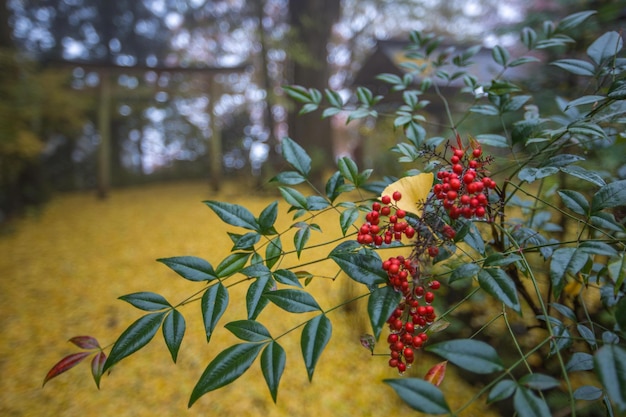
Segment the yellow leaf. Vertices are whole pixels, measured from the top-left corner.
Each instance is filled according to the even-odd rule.
[[[414,176],[404,177],[386,187],[380,196],[388,195],[391,197],[395,191],[399,191],[402,196],[400,200],[395,203],[401,209],[407,212],[413,213],[419,216],[421,213],[423,204],[432,188],[434,176],[432,173],[421,173]]]
[[[447,361],[443,361],[435,365],[429,369],[424,378],[424,380],[431,383],[436,386],[440,385],[445,377],[446,371]]]

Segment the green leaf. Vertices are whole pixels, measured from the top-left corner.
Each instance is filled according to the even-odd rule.
[[[155,311],[162,310],[166,308],[171,308],[171,304],[162,296],[158,294],[150,292],[138,292],[118,297],[120,299],[129,303],[135,307],[142,310],[149,311]]]
[[[531,56],[524,56],[511,60],[508,64],[509,67],[514,67],[531,63],[541,62],[541,60],[535,57]]]
[[[310,94],[308,89],[302,86],[296,85],[292,85],[290,86],[284,86],[282,87],[286,94],[293,99],[299,102],[304,103],[310,102],[311,100]]]
[[[259,342],[271,339],[271,336],[267,328],[260,323],[254,320],[238,320],[226,324],[225,327],[227,329],[237,337],[248,342]]]
[[[293,188],[289,187],[279,187],[279,190],[286,202],[295,208],[302,209],[307,209],[307,200],[305,196],[297,190]]]
[[[131,324],[119,337],[114,344],[103,368],[104,373],[113,366],[123,359],[139,350],[152,340],[162,323],[165,312],[151,313],[143,316]]]
[[[459,280],[475,277],[481,268],[478,265],[473,263],[466,263],[455,269],[450,276],[449,283],[452,283]]]
[[[530,390],[522,386],[519,386],[514,396],[513,402],[515,411],[519,417],[551,417],[551,413],[545,401]]]
[[[282,247],[282,243],[279,235],[272,239],[269,243],[266,248],[265,259],[266,264],[268,268],[272,268],[280,258],[283,252]]]
[[[609,88],[607,95],[610,99],[621,100],[626,99],[626,80],[615,80]]]
[[[210,208],[211,208],[222,221],[233,226],[240,227],[250,230],[259,231],[259,226],[253,214],[246,208],[237,204],[209,200],[203,202]]]
[[[482,114],[487,115],[494,116],[499,114],[499,112],[498,108],[492,105],[484,104],[486,105],[475,105],[470,107],[469,110],[470,112]]]
[[[302,332],[301,339],[301,348],[305,365],[309,380],[312,381],[313,376],[316,365],[323,351],[331,337],[332,333],[332,324],[325,314],[321,314],[308,321]]]
[[[588,11],[584,11],[575,13],[567,16],[560,21],[557,26],[556,30],[562,32],[570,30],[575,28],[581,24],[585,20],[589,17],[597,13],[597,11],[590,10]]]
[[[382,329],[402,298],[402,294],[389,286],[385,286],[379,288],[373,289],[368,299],[368,304],[367,309],[375,339],[378,340]]]
[[[295,171],[283,171],[271,179],[270,182],[277,182],[281,184],[288,185],[295,185],[300,184],[306,181],[306,178],[299,173]]]
[[[561,198],[565,207],[571,210],[575,213],[582,215],[586,215],[589,211],[590,207],[588,202],[584,195],[576,191],[570,190],[560,190],[556,192]]]
[[[598,65],[600,65],[608,58],[614,57],[623,47],[623,41],[621,35],[615,31],[611,31],[603,34],[590,45],[587,50],[587,55]]]
[[[439,388],[432,384],[421,379],[413,378],[403,378],[401,379],[386,379],[382,381],[392,387],[397,394],[408,406],[417,411],[431,415],[450,414],[450,408],[445,399],[443,394]]]
[[[617,232],[624,232],[624,226],[617,222],[613,214],[606,212],[598,212],[591,216],[591,224],[594,226]]]
[[[216,273],[219,278],[227,277],[241,271],[243,267],[247,262],[251,255],[250,253],[242,252],[236,252],[227,256],[216,268]]]
[[[516,262],[522,260],[521,256],[514,254],[505,255],[501,253],[497,252],[488,256],[483,262],[483,266],[492,266],[496,267],[506,266]],[[478,266],[475,267],[478,269]]]
[[[614,284],[615,290],[617,295],[617,291],[625,280],[626,276],[626,256],[621,254],[615,259],[611,259],[607,266],[609,276]]]
[[[520,33],[520,38],[522,42],[527,48],[529,50],[530,50],[534,49],[537,37],[535,30],[529,27],[524,27]]]
[[[495,147],[504,148],[508,148],[509,146],[507,138],[501,135],[495,134],[480,134],[476,136],[476,140],[480,143],[484,145]]]
[[[576,389],[573,393],[573,397],[578,400],[595,401],[603,396],[603,390],[597,387],[592,386],[588,385],[584,385]]]
[[[313,196],[308,196],[306,199],[306,209],[310,211],[317,211],[322,210],[330,206],[329,202],[323,197],[321,196],[315,195],[311,195]]]
[[[264,294],[264,297],[279,307],[291,313],[301,313],[321,310],[319,305],[312,296],[312,295],[305,291],[293,289],[279,289],[274,291],[269,291]]]
[[[337,165],[340,173],[342,174],[345,179],[353,183],[358,183],[358,175],[359,173],[357,165],[351,158],[347,157],[342,157],[337,161]]]
[[[293,272],[289,270],[285,269],[279,269],[272,273],[273,278],[278,282],[282,284],[300,287],[303,287],[299,280],[297,275]]]
[[[265,348],[261,356],[261,369],[267,385],[270,391],[274,404],[277,400],[278,386],[284,370],[286,362],[286,354],[283,348],[276,342],[272,340]]]
[[[588,371],[593,369],[594,365],[594,360],[592,355],[588,353],[584,352],[575,352],[570,359],[566,365],[566,369],[568,372],[583,371]]]
[[[571,248],[560,248],[554,251],[550,264],[550,277],[553,287],[553,292],[555,299],[558,299],[565,283],[565,278],[567,273],[574,275],[580,271],[588,261],[588,255],[583,251],[579,251],[575,248]]]
[[[579,250],[590,255],[600,255],[612,257],[617,256],[618,254],[617,250],[609,244],[601,241],[591,240],[587,240],[582,242],[579,246]]]
[[[162,325],[162,331],[164,339],[172,358],[173,362],[176,363],[178,352],[184,336],[186,328],[185,320],[182,314],[174,308],[165,318]]]
[[[576,166],[568,166],[560,168],[562,172],[564,172],[570,175],[575,177],[589,182],[600,187],[601,187],[607,184],[602,177],[598,173],[594,171],[590,171],[582,167]]]
[[[285,160],[297,171],[305,177],[309,174],[311,167],[311,159],[303,148],[293,140],[285,136],[281,141],[282,154]]]
[[[249,287],[246,296],[246,304],[248,316],[248,319],[254,320],[262,310],[269,302],[268,298],[262,297],[264,293],[269,291],[273,288],[274,282],[270,275],[261,275]]]
[[[328,180],[325,186],[326,197],[332,202],[343,192],[342,187],[345,182],[343,177],[339,171],[336,171]]]
[[[620,329],[622,333],[626,334],[626,298],[621,298],[617,304],[614,313],[615,320]]]
[[[508,51],[499,45],[496,45],[492,50],[492,56],[494,61],[500,65],[504,67],[506,67],[510,58]]]
[[[253,250],[255,244],[259,242],[262,235],[256,232],[249,232],[242,235],[228,232],[229,237],[230,237],[234,244],[231,251],[242,250],[248,251]]]
[[[260,229],[260,233],[266,235],[276,234],[276,230],[273,227],[277,218],[278,214],[278,201],[273,201],[275,202],[270,203],[267,207],[263,209],[259,216],[258,223]]]
[[[597,346],[597,344],[595,336],[592,330],[580,323],[579,322],[576,326],[578,332],[585,340],[590,346],[591,347],[595,349]]]
[[[345,236],[349,228],[358,220],[359,216],[359,210],[355,207],[351,207],[341,212],[339,220],[342,232],[344,236]]]
[[[487,403],[504,400],[504,399],[508,398],[514,394],[517,388],[517,384],[513,381],[509,379],[499,381],[490,391],[487,399]]]
[[[303,249],[304,249],[310,237],[310,227],[307,223],[299,222],[294,225],[298,229],[294,235],[294,246],[296,250],[297,257],[299,258]]]
[[[184,278],[191,281],[210,281],[218,278],[211,264],[205,260],[194,256],[182,256],[178,257],[161,258],[156,261],[163,263]]]
[[[589,62],[576,59],[562,59],[550,63],[550,65],[553,65],[565,70],[576,75],[589,76],[594,76],[595,72],[595,67]]]
[[[592,198],[591,209],[592,213],[595,213],[606,208],[611,208],[619,206],[626,205],[626,180],[621,180],[619,181],[615,181],[608,184],[599,189]]]
[[[202,396],[209,392],[220,388],[233,382],[247,371],[258,355],[264,345],[257,343],[240,343],[227,348],[218,354],[209,364],[199,379],[192,392],[188,405],[190,407]]]
[[[519,301],[515,284],[505,271],[499,268],[485,268],[478,272],[478,281],[481,288],[508,307],[521,314],[521,306]]]
[[[610,399],[617,408],[621,414],[626,412],[626,350],[617,345],[607,344],[598,350],[594,355],[595,371]]]
[[[207,342],[209,342],[211,336],[219,320],[225,312],[229,302],[229,294],[227,289],[221,282],[208,288],[204,293],[201,300],[201,308]]]
[[[357,282],[364,284],[369,287],[373,287],[379,284],[387,282],[388,278],[386,273],[381,267],[382,262],[377,254],[372,253],[367,255],[363,253],[342,252],[334,250],[330,253],[329,257],[338,264],[341,269],[352,279]]]
[[[518,179],[531,183],[536,180],[544,178],[552,175],[560,171],[557,167],[548,166],[547,167],[537,168],[530,167],[524,168],[518,172]]]
[[[531,374],[526,374],[519,380],[519,384],[531,389],[540,391],[554,388],[560,386],[560,381],[551,376],[539,373],[533,373]]]
[[[427,347],[426,350],[436,354],[464,369],[479,374],[486,374],[504,370],[502,362],[495,349],[484,342],[472,339],[457,339],[455,340],[441,342]]]
[[[344,105],[343,100],[341,96],[338,92],[328,89],[324,90],[327,100],[330,104],[332,106],[340,108]]]

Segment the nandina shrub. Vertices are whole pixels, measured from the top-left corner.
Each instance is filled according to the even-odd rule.
[[[319,191],[309,179],[312,158],[289,137],[282,140],[282,155],[291,168],[272,178],[289,210],[281,214],[276,200],[256,215],[241,205],[217,201],[204,202],[222,221],[233,227],[231,253],[222,261],[183,256],[158,259],[183,278],[204,285],[199,297],[186,297],[174,304],[158,294],[140,291],[120,298],[146,313],[123,332],[109,350],[101,347],[93,336],[79,336],[69,340],[83,350],[63,358],[47,374],[44,383],[90,357],[96,385],[107,371],[148,344],[160,328],[174,362],[187,328],[179,307],[190,302],[199,302],[208,342],[229,305],[229,287],[248,284],[246,299],[247,319],[224,324],[241,342],[222,350],[207,366],[191,393],[189,404],[239,378],[260,357],[260,365],[271,396],[275,401],[287,358],[280,340],[293,332],[272,335],[261,316],[270,302],[288,314],[317,313],[299,325],[302,354],[310,380],[333,331],[329,314],[339,306],[324,310],[307,290],[319,262],[332,261],[339,272],[365,287],[371,332],[357,341],[381,359],[377,366],[393,367],[401,376],[385,380],[410,407],[429,414],[460,414],[470,403],[452,411],[440,386],[450,365],[482,380],[471,401],[506,404],[521,416],[550,416],[554,393],[567,397],[566,410],[573,415],[586,404],[599,404],[607,416],[626,412],[626,365],[625,230],[622,212],[626,202],[626,181],[616,176],[617,166],[584,160],[605,146],[615,150],[623,164],[626,85],[623,40],[617,32],[605,32],[587,47],[585,57],[557,59],[550,65],[576,79],[566,97],[554,97],[554,103],[533,102],[533,95],[506,76],[512,68],[538,64],[540,52],[576,42],[569,35],[595,13],[590,11],[570,15],[558,23],[545,22],[541,33],[525,27],[519,35],[529,54],[513,58],[505,47],[495,46],[490,55],[501,71],[489,82],[480,81],[468,70],[480,47],[457,51],[439,49],[440,39],[417,32],[411,34],[407,57],[426,64],[408,60],[406,75],[381,74],[379,78],[404,100],[391,117],[406,139],[391,149],[409,170],[403,178],[374,177],[371,169],[360,170],[354,159],[340,158],[337,170]],[[323,109],[321,118],[348,111],[348,120],[382,117],[375,106],[382,98],[366,88],[357,88],[355,98],[345,103],[337,92],[294,86],[284,88],[289,96],[303,105],[302,113]],[[467,109],[457,117],[448,111],[450,138],[429,135],[430,124],[422,112],[430,104],[422,97],[429,91],[449,110],[449,98],[441,94],[440,86],[462,80]],[[323,259],[299,261],[303,253],[311,249],[311,232],[323,232],[315,220],[321,213],[333,213],[343,238],[315,244],[315,249],[327,248]],[[402,376],[424,350],[443,358],[421,378]],[[497,131],[460,133],[472,130],[472,115],[494,119],[501,127]],[[483,315],[480,328],[467,322],[462,337],[449,324],[465,318],[462,310]],[[278,216],[292,216],[293,224],[282,231],[276,228]],[[473,295],[483,293],[490,302],[474,306]],[[588,385],[574,384],[574,373],[587,375]],[[494,326],[505,329],[495,337],[488,332]],[[520,324],[525,332],[534,331],[534,337],[520,337]],[[541,356],[541,366],[530,360]]]

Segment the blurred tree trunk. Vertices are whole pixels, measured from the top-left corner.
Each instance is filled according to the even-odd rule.
[[[293,84],[322,90],[327,87],[330,74],[330,70],[327,59],[328,55],[327,46],[334,23],[340,18],[340,2],[336,0],[289,0],[289,7],[292,38],[295,42],[289,54],[293,57],[291,80]],[[289,121],[289,136],[304,147],[313,159],[312,167],[314,179],[320,180],[323,172],[334,161],[330,119],[322,119],[319,112],[302,116],[297,116],[298,109],[294,109],[290,114]]]

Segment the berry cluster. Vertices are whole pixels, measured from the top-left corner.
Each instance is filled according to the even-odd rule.
[[[406,216],[406,212],[398,208],[394,203],[400,200],[402,196],[400,192],[396,191],[390,196],[386,195],[382,197],[380,202],[377,201],[372,204],[372,210],[368,212],[365,218],[366,221],[359,229],[357,240],[360,244],[380,246],[384,243],[389,244],[394,240],[401,240],[403,235],[410,239],[415,236],[415,229],[408,224],[404,219]]]
[[[484,218],[489,204],[488,191],[496,187],[495,182],[487,176],[484,167],[490,160],[483,157],[482,149],[478,147],[473,148],[470,153],[467,149],[452,147],[453,153],[450,159],[450,166],[438,172],[437,177],[441,182],[433,187],[433,192],[436,198],[441,201],[444,208],[452,219],[456,219],[460,217],[468,218]]]
[[[435,298],[434,291],[440,288],[440,281],[433,280],[425,287],[420,278],[419,266],[417,261],[398,256],[384,261],[382,267],[387,272],[390,284],[393,288],[402,293],[403,299],[396,308],[387,321],[391,332],[387,339],[389,344],[390,354],[389,366],[397,369],[402,374],[414,361],[414,355],[416,350],[420,349],[428,337],[424,330],[427,326],[433,323],[436,318],[436,314],[431,304]]]

